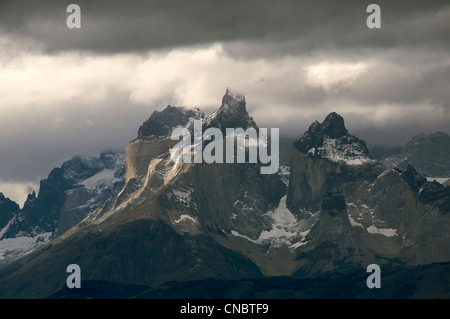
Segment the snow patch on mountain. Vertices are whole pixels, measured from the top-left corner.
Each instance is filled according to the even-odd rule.
[[[426,177],[427,181],[431,182],[432,181],[436,181],[441,184],[443,184],[450,179],[449,177]]]
[[[283,165],[279,166],[278,174],[280,177],[283,183],[287,186],[289,186],[290,168],[291,167],[286,165]]]
[[[122,178],[119,178],[115,177],[116,171],[117,170],[109,169],[104,169],[96,174],[80,182],[82,183],[79,183],[89,189],[94,189],[99,188],[106,185],[108,186],[113,185],[113,184],[122,180]]]
[[[350,222],[350,224],[354,227],[358,227],[363,228],[365,227],[361,224],[355,221],[351,215],[349,213],[348,215]]]
[[[189,208],[192,202],[192,193],[194,191],[190,188],[181,187],[177,187],[172,189],[170,195],[169,193],[169,197],[173,199],[176,202],[180,203]]]
[[[323,146],[312,148],[309,150],[307,154],[313,155],[317,154],[324,158],[334,162],[341,163],[345,163],[348,165],[361,165],[367,163],[372,163],[377,162],[366,155],[366,153],[359,143],[346,144],[341,142],[340,139],[330,139],[332,138],[323,140]]]
[[[51,232],[46,232],[32,236],[20,236],[13,238],[7,238],[0,241],[0,264],[8,263],[9,260],[14,260],[39,247],[45,244],[50,241],[52,234]]]
[[[412,155],[412,153],[408,153],[402,154],[404,153],[400,154],[397,154],[381,159],[381,162],[388,167],[397,167],[402,163],[408,160],[408,157]]]
[[[173,222],[178,223],[179,223],[183,221],[187,220],[191,221],[195,223],[198,223],[196,219],[191,216],[186,214],[183,214],[179,216],[181,217]]]
[[[302,224],[298,222],[296,218],[287,208],[286,203],[287,195],[281,198],[279,205],[273,212],[268,212],[269,216],[273,219],[272,229],[268,231],[262,231],[258,239],[262,243],[268,242],[274,246],[279,246],[282,244],[291,244],[290,239],[296,236],[302,229]]]
[[[356,203],[349,202],[347,205],[348,215],[350,222],[350,224],[354,227],[365,229],[368,233],[373,234],[380,234],[384,236],[389,237],[397,236],[397,230],[392,228],[386,228],[387,222],[380,219],[376,217],[377,215],[373,209],[368,207],[368,205],[360,203]]]
[[[258,240],[254,240],[245,235],[241,234],[235,230],[231,230],[231,234],[236,237],[240,237],[245,239],[251,242],[258,244],[260,244]]]
[[[299,221],[289,210],[286,205],[287,195],[281,198],[278,208],[268,213],[268,215],[272,220],[272,228],[269,230],[265,230],[260,233],[258,239],[254,240],[234,230],[230,233],[235,236],[244,238],[254,243],[263,245],[267,244],[271,247],[279,247],[284,245],[289,246],[292,250],[306,243],[302,242],[308,233],[311,227],[308,223],[302,220]]]
[[[372,234],[380,234],[384,236],[389,237],[398,236],[397,232],[398,230],[390,228],[377,228],[376,226],[372,225],[370,227],[366,228],[367,231]]]

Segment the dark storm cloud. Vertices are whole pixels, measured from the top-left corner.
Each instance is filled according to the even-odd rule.
[[[374,1],[381,6],[382,18],[382,30],[369,30],[366,26],[366,7],[371,1],[352,0],[342,1],[289,1],[285,0],[217,1],[206,0],[146,1],[139,0],[125,1],[112,0],[88,1],[84,0],[72,1],[29,1],[17,0],[13,1],[2,1],[0,5],[0,27],[11,35],[38,42],[48,51],[73,50],[85,50],[103,52],[141,51],[213,42],[242,41],[249,43],[245,48],[252,57],[257,52],[261,54],[275,54],[298,53],[317,49],[352,48],[381,48],[403,46],[421,46],[429,48],[438,47],[449,48],[448,34],[450,30],[448,1]],[[79,4],[82,11],[82,30],[70,30],[65,26],[67,5],[72,2]],[[229,50],[238,56],[247,52],[236,49],[230,46]],[[253,44],[257,51],[251,50]],[[278,45],[266,46],[271,43]]]
[[[124,150],[128,142],[137,137],[137,129],[151,112],[148,108],[141,105],[130,106],[127,97],[116,93],[108,102],[108,106],[94,107],[85,102],[76,101],[66,102],[63,108],[56,108],[44,110],[38,108],[32,109],[22,113],[20,119],[2,124],[1,129],[0,150],[2,150],[0,158],[0,180],[20,182],[31,180],[36,181],[46,177],[51,170],[76,155],[87,156],[98,156],[102,150]]]
[[[434,105],[441,106],[450,111],[450,93],[449,89],[450,71],[450,63],[445,65],[431,65],[423,69],[417,66],[398,68],[396,73],[388,68],[396,69],[394,65],[382,65],[373,70],[369,71],[364,80],[359,83],[353,88],[349,89],[348,95],[353,97],[354,100],[365,104],[380,103],[411,104],[422,102],[428,102]]]

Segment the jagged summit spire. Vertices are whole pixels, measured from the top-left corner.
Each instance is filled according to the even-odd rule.
[[[326,117],[322,123],[316,121],[311,124],[307,132],[315,135],[319,134],[320,135],[324,135],[331,138],[339,138],[343,136],[348,134],[348,130],[345,127],[344,120],[342,116],[335,112],[330,112]]]
[[[240,127],[244,128],[252,127],[257,128],[256,123],[254,122],[252,117],[250,117],[246,109],[246,105],[245,96],[239,93],[233,92],[228,86],[223,97],[221,105],[217,111],[208,116],[205,120],[205,127],[232,128]]]
[[[204,114],[197,108],[191,109],[169,105],[161,111],[155,110],[152,114],[139,128],[137,138],[144,139],[154,139],[167,138],[175,127],[185,126],[189,129],[193,120],[204,120],[204,128],[212,127],[225,128],[233,128],[240,127],[244,128],[252,127],[257,128],[256,124],[249,115],[246,109],[245,95],[235,92],[227,87],[220,106],[216,111],[205,118]]]
[[[343,136],[344,135],[348,134],[348,132],[345,126],[343,117],[335,112],[330,112],[325,119],[322,124],[322,129],[325,134],[332,138],[339,138]]]
[[[231,89],[227,86],[226,89],[225,95],[228,95],[236,97],[244,97],[244,95],[242,93],[235,91]]]
[[[229,88],[228,86],[225,93],[225,94],[222,99],[222,103],[220,108],[224,111],[246,111],[245,109],[246,105],[245,96],[241,94],[232,92]]]
[[[345,126],[343,117],[335,112],[331,112],[326,117],[322,123],[316,121],[310,125],[309,129],[305,133],[295,144],[296,148],[302,152],[307,154],[312,157],[319,157],[326,158],[334,162],[343,162],[352,165],[357,165],[369,162],[373,162],[370,158],[370,154],[364,141],[350,134]]]

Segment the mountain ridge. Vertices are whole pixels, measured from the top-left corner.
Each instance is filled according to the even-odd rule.
[[[176,163],[171,160],[170,151],[177,141],[171,140],[169,131],[177,127],[190,127],[194,117],[186,116],[188,110],[171,106],[168,111],[168,122],[164,124],[164,111],[153,113],[145,123],[157,123],[165,128],[162,135],[141,135],[129,143],[124,158],[124,184],[114,189],[105,201],[79,223],[45,245],[0,270],[0,297],[44,298],[59,290],[65,281],[67,265],[73,263],[81,265],[83,280],[114,282],[120,284],[155,286],[171,281],[202,280],[206,278],[233,280],[279,276],[303,278],[350,274],[366,268],[368,263],[376,263],[384,267],[397,267],[450,261],[450,250],[447,244],[449,238],[450,214],[446,214],[448,194],[427,181],[411,166],[406,171],[392,169],[371,158],[364,141],[348,133],[342,116],[331,112],[322,123],[314,122],[301,138],[292,145],[288,186],[279,174],[265,175],[259,172],[260,163]],[[227,90],[217,111],[201,119],[205,129],[215,124],[222,130],[228,127],[258,127],[247,112],[245,98]]]
[[[107,151],[101,153],[99,157],[90,157],[84,158],[76,156],[51,171],[46,179],[41,180],[38,195],[34,192],[29,194],[22,208],[15,211],[2,225],[0,264],[8,263],[36,248],[57,237],[78,223],[107,199],[114,188],[122,183],[124,172],[124,155],[120,152]],[[0,217],[4,218],[7,213],[2,213]]]
[[[381,153],[378,159],[383,162],[386,166],[394,168],[395,167],[405,170],[409,164],[415,167],[419,173],[425,177],[445,177],[450,178],[450,136],[444,132],[438,131],[430,134],[423,133],[416,135],[401,148],[394,148],[393,152]]]

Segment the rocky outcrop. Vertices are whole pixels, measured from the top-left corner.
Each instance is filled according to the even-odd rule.
[[[450,189],[443,184],[436,181],[427,181],[427,179],[419,174],[415,168],[412,165],[408,164],[407,168],[404,172],[397,168],[396,171],[400,173],[401,178],[407,182],[413,192],[417,195],[420,202],[427,205],[431,205],[436,207],[440,210],[442,214],[446,214],[450,212]]]
[[[321,205],[322,207],[319,220],[310,231],[306,238],[311,240],[329,241],[342,242],[342,236],[351,236],[352,232],[352,227],[348,217],[345,199],[338,191],[327,191],[323,198]]]
[[[179,141],[176,140],[170,140],[173,129],[180,127],[185,127],[191,130],[193,129],[193,120],[200,120],[204,118],[204,114],[198,109],[189,109],[182,107],[176,107],[169,105],[161,111],[154,111],[150,117],[141,125],[138,131],[138,137],[127,145],[126,152],[126,166],[125,183],[129,182],[132,177],[143,183],[151,160],[165,153]]]
[[[154,140],[136,139],[128,144],[126,150],[126,167],[125,180],[126,184],[130,179],[135,178],[142,182],[147,174],[148,168],[151,160],[167,152],[171,148],[178,142],[166,138],[161,140],[153,139]]]
[[[435,181],[425,183],[421,190],[419,195],[419,199],[422,203],[429,204],[435,206],[439,208],[442,214],[446,214],[450,213],[450,187],[441,184]]]
[[[163,111],[154,111],[152,115],[141,125],[138,131],[138,138],[147,139],[157,139],[169,137],[175,127],[184,126],[191,120],[195,119],[196,120],[202,119],[205,115],[198,109],[187,109],[180,107],[175,107],[168,105]]]
[[[300,139],[295,142],[291,157],[289,186],[287,202],[288,207],[291,211],[301,213],[302,210],[313,211],[320,209],[320,204],[325,192],[344,185],[350,187],[362,179],[372,181],[383,171],[382,165],[371,158],[365,142],[350,134],[345,127],[343,118],[335,113],[330,113],[322,123],[314,122]]]
[[[311,229],[305,239],[305,245],[301,247],[297,251],[297,259],[299,262],[299,266],[293,277],[312,277],[339,273],[342,274],[353,273],[365,268],[369,263],[390,264],[384,259],[382,254],[378,255],[376,251],[372,247],[368,248],[365,244],[367,240],[367,234],[352,226],[347,209],[347,205],[344,196],[338,190],[327,191],[323,197],[319,219]]]
[[[427,179],[419,174],[415,168],[412,165],[408,164],[406,171],[401,173],[401,176],[408,184],[415,193],[419,193],[420,188],[427,182]]]
[[[12,200],[4,196],[4,194],[0,192],[0,239],[2,239],[4,233],[7,229],[7,225],[11,222],[12,222],[15,217],[20,210],[20,208],[18,204]]]

